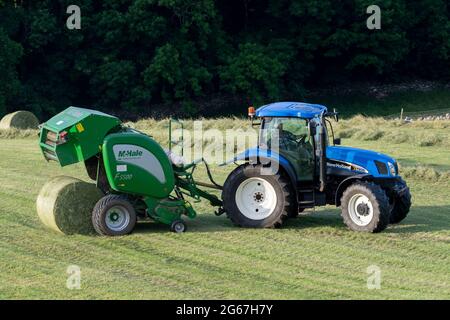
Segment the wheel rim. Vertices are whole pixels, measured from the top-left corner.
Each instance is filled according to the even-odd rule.
[[[174,227],[175,232],[180,233],[184,231],[184,224],[182,223],[176,223]]]
[[[371,202],[369,198],[362,194],[355,194],[350,200],[348,205],[348,209],[351,220],[356,224],[360,226],[366,226],[372,221],[373,217],[373,207]]]
[[[250,178],[242,182],[239,186],[236,192],[235,198],[237,206],[241,213],[248,218],[254,220],[261,220],[266,218],[272,214],[275,209],[277,202],[276,192],[273,186],[267,181],[261,178]]]
[[[123,230],[129,225],[130,219],[130,215],[128,211],[125,207],[121,206],[114,206],[107,210],[105,221],[105,222],[108,228],[114,231],[118,232]]]

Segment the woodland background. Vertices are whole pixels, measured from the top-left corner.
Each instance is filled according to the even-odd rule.
[[[230,114],[235,104],[259,104],[276,100],[307,100],[317,88],[370,82],[391,83],[414,80],[448,81],[450,77],[450,11],[446,0],[385,0],[379,3],[382,14],[382,30],[368,30],[366,9],[374,0],[302,0],[135,0],[68,0],[12,1],[0,0],[0,115],[18,109],[31,110],[42,119],[70,105],[85,105],[126,114],[145,115],[154,110],[163,113],[177,110],[187,115],[197,115],[201,104],[219,114]],[[68,30],[66,8],[73,3],[81,8],[81,30]]]

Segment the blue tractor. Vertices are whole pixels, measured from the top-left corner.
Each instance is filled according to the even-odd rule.
[[[389,223],[398,223],[407,216],[411,205],[411,196],[408,186],[399,175],[397,162],[389,156],[372,151],[340,146],[340,139],[335,138],[330,118],[338,121],[338,114],[330,111],[322,105],[293,102],[278,102],[262,106],[256,110],[249,108],[249,115],[253,125],[260,125],[258,146],[247,150],[227,163],[245,161],[231,172],[224,184],[222,195],[225,212],[234,224],[244,227],[265,228],[280,227],[286,219],[295,217],[304,210],[318,206],[333,205],[341,208],[343,221],[351,230],[367,232],[379,232],[385,229]]]

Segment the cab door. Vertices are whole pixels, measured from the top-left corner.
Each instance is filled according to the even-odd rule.
[[[296,118],[272,117],[274,118],[265,118],[262,125],[262,132],[260,140],[260,146],[277,151],[289,161],[295,170],[298,181],[312,181],[314,172],[314,152],[313,145],[309,131],[308,122],[306,119]]]

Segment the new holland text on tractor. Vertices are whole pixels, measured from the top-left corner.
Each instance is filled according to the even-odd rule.
[[[376,152],[338,146],[340,140],[334,138],[330,118],[337,118],[337,114],[323,106],[291,102],[282,102],[264,106],[249,115],[257,117],[261,126],[258,145],[236,156],[227,163],[244,162],[230,173],[223,187],[214,182],[207,164],[205,163],[210,183],[198,182],[193,179],[193,172],[202,159],[186,164],[178,160],[170,151],[166,152],[152,137],[123,125],[118,118],[90,109],[70,107],[42,125],[40,135],[40,146],[46,160],[56,160],[62,167],[84,161],[89,176],[105,194],[92,211],[92,220],[95,230],[101,235],[123,235],[132,232],[139,215],[171,226],[172,231],[184,232],[187,227],[181,216],[196,217],[196,212],[185,198],[186,194],[196,200],[203,198],[219,208],[217,214],[225,213],[235,224],[244,227],[278,227],[288,218],[297,216],[303,209],[329,204],[341,207],[344,221],[349,228],[357,231],[380,232],[390,223],[397,223],[406,217],[411,204],[411,196],[405,182],[399,177],[396,160]],[[222,189],[222,200],[198,187]]]

